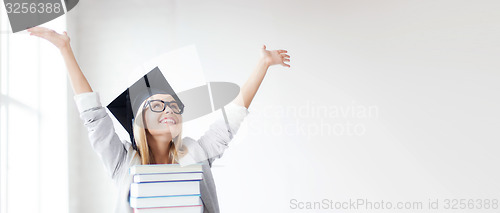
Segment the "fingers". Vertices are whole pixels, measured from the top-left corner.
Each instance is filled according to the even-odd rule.
[[[46,34],[46,31],[37,30],[33,29],[35,30],[28,30],[29,33],[30,31],[30,35],[39,35]]]
[[[43,27],[42,27],[36,26],[38,27],[33,27],[28,29],[27,31],[30,32],[46,32],[51,31],[50,29]]]
[[[282,58],[282,62],[281,64],[286,67],[290,67],[290,65],[285,63],[286,62],[290,62],[290,55],[284,53],[288,52],[285,50],[280,50],[277,52],[283,51],[280,54]]]
[[[291,57],[287,54],[281,54],[282,58],[289,58]]]
[[[283,55],[286,55],[282,60],[281,64],[286,67],[290,67],[290,65],[284,62],[290,62],[289,56],[285,54]],[[289,58],[284,58],[287,57]]]
[[[285,63],[286,62],[290,62],[290,60],[288,59],[284,59],[281,64],[286,67],[290,67],[290,65]]]
[[[45,38],[46,39],[47,38],[47,34],[45,33],[36,32],[32,32],[31,31],[30,36],[36,36],[41,38]]]
[[[30,36],[36,36],[42,38],[47,39],[51,36],[50,32],[42,31],[36,31],[34,32],[30,32]]]
[[[290,65],[284,62],[290,62],[290,55],[286,54],[289,51],[281,49],[279,50],[272,50],[270,51],[272,55],[273,59],[275,62],[274,64],[278,64],[276,62],[278,62],[280,60],[277,58],[278,54],[281,59],[281,65],[286,67],[290,67]],[[266,50],[266,45],[263,45],[262,48],[264,50]]]
[[[59,34],[55,31],[44,27],[32,27],[34,28],[30,28],[26,31],[30,32],[30,35],[36,35],[34,36],[44,37],[49,36],[55,34]]]

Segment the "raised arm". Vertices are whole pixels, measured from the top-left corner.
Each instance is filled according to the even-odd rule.
[[[285,50],[266,50],[266,46],[264,44],[261,50],[261,57],[258,62],[257,66],[251,74],[248,79],[242,87],[239,94],[233,102],[248,109],[252,101],[266,74],[269,67],[273,65],[280,64],[286,67],[290,67],[290,65],[285,63],[290,61],[290,56],[286,54],[288,52]]]
[[[208,159],[209,165],[211,166],[214,160],[221,157],[231,141],[231,133],[229,133],[228,128],[232,134],[236,134],[242,121],[249,113],[248,108],[265,76],[269,67],[273,65],[280,64],[287,67],[291,66],[285,63],[290,61],[286,50],[267,50],[265,45],[261,48],[262,54],[256,67],[240,90],[240,92],[236,98],[232,103],[225,107],[227,114],[227,124],[220,120],[211,125],[209,130],[196,142],[204,149],[205,155],[200,157],[198,160],[203,160]]]
[[[66,65],[73,90],[76,95],[88,92],[93,92],[87,80],[83,74],[76,60],[73,52],[70,45],[70,39],[66,32],[60,34],[50,29],[42,27],[34,27],[27,30],[30,34],[47,40],[56,46],[60,51],[61,55],[62,55]]]
[[[41,27],[27,29],[30,34],[47,40],[56,46],[60,51],[64,59],[72,86],[75,93],[74,98],[82,120],[87,128],[90,143],[95,152],[99,155],[108,173],[112,179],[127,171],[127,167],[123,167],[127,159],[128,150],[131,150],[130,145],[123,143],[115,132],[112,121],[105,109],[101,104],[98,93],[93,92],[87,80],[83,74],[75,58],[70,45],[70,40],[66,32],[61,34],[49,29]]]

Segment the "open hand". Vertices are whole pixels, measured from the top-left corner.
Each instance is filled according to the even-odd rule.
[[[26,31],[30,32],[30,35],[39,36],[37,37],[43,38],[47,40],[53,44],[58,48],[60,49],[64,48],[69,47],[70,42],[70,38],[65,31],[62,35],[53,30],[43,27],[32,27],[34,28],[30,28]]]
[[[290,65],[285,63],[286,62],[290,62],[290,56],[288,55],[286,50],[266,50],[266,46],[264,44],[262,47],[262,56],[263,58],[269,66],[275,65],[276,64],[280,64],[283,66],[290,67]]]

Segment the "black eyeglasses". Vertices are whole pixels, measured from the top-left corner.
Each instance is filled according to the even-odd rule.
[[[167,105],[175,114],[182,114],[183,112],[183,106],[182,109],[176,101],[166,102],[162,100],[148,100],[146,103],[145,107],[149,107],[152,112],[160,113],[164,111]]]

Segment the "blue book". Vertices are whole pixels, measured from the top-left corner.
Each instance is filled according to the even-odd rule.
[[[193,195],[200,194],[200,180],[193,180],[191,181],[176,181],[154,182],[132,183],[130,189],[130,197],[150,197],[163,196],[186,195]]]
[[[152,182],[171,181],[192,180],[199,180],[203,179],[203,173],[199,172],[186,172],[184,173],[167,173],[147,174],[138,174],[134,175],[133,180],[134,178],[134,182]]]
[[[131,197],[130,202],[130,206],[133,208],[144,208],[167,207],[173,207],[188,206],[203,205],[199,194],[195,195],[170,196],[147,197]]]

